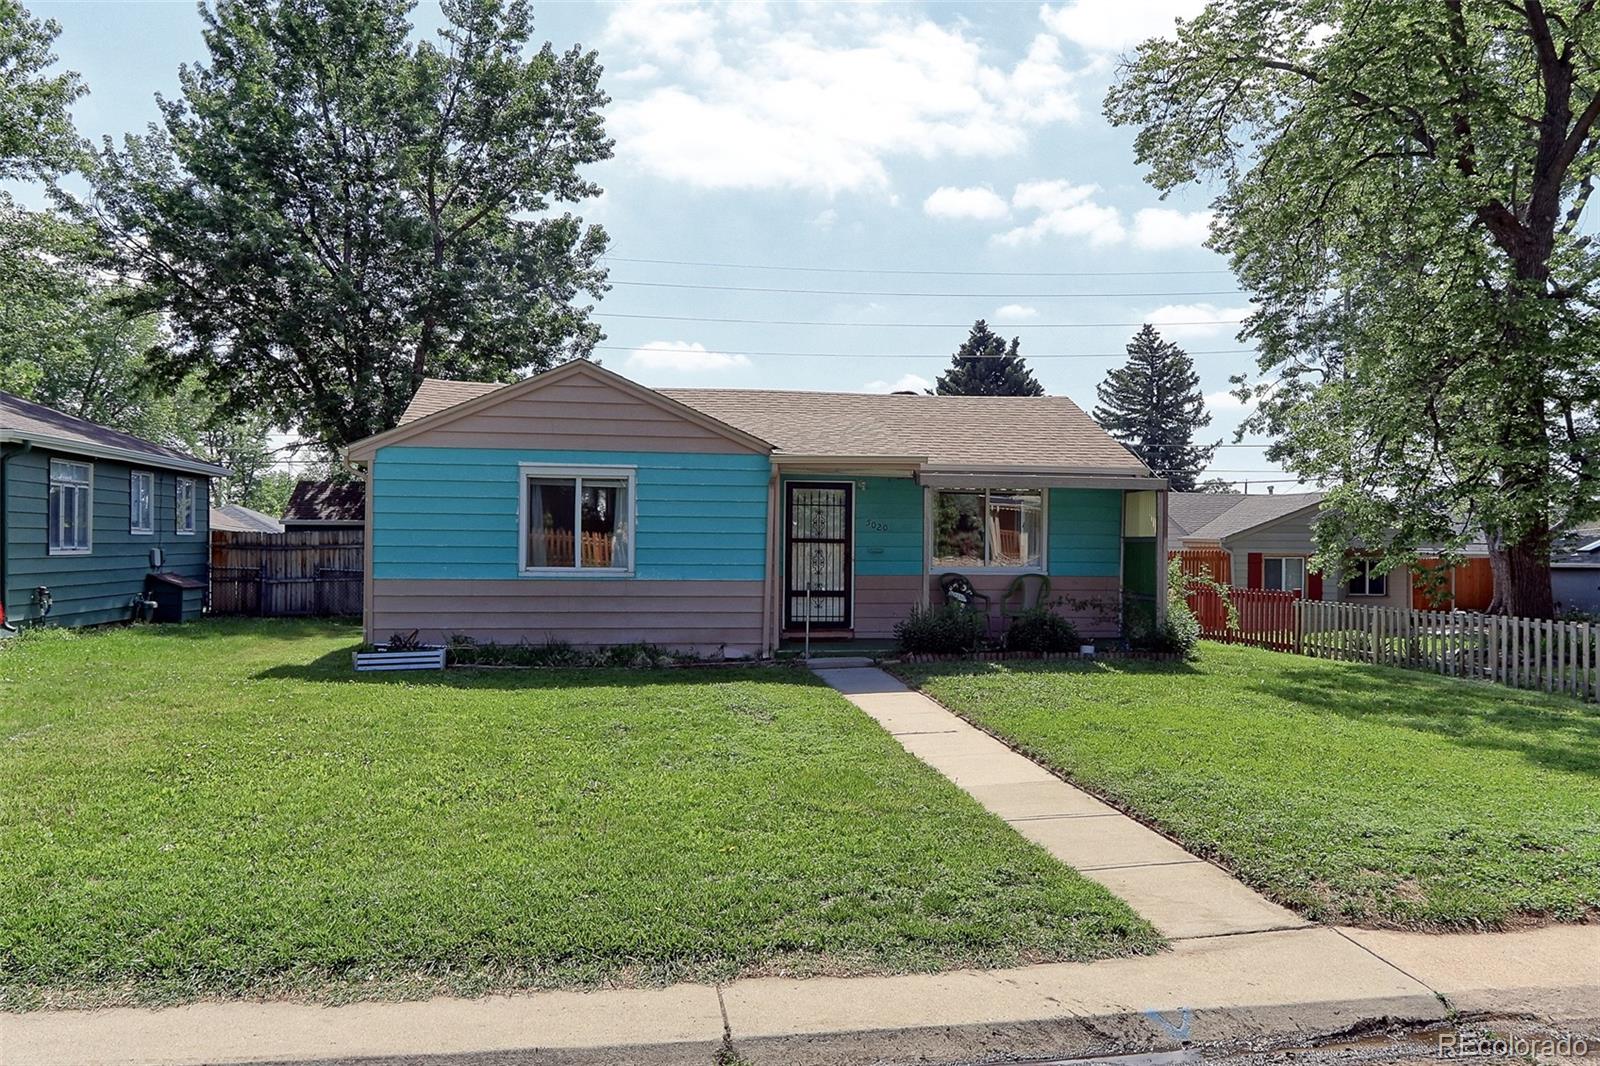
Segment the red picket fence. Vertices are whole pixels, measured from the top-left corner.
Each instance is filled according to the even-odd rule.
[[[1214,589],[1202,588],[1190,592],[1189,604],[1201,626],[1202,635],[1208,639],[1284,651],[1299,651],[1299,630],[1296,609],[1299,596],[1296,592],[1230,587],[1227,591],[1227,604]],[[1231,603],[1235,617],[1230,620],[1228,607]]]

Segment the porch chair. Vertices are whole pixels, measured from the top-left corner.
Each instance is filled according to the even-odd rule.
[[[991,601],[987,595],[977,592],[969,579],[964,575],[957,573],[946,573],[940,577],[940,587],[946,604],[955,604],[970,610],[978,610],[978,600],[982,603],[981,612],[987,619],[991,608]]]
[[[1024,574],[1018,576],[1011,582],[1001,600],[1001,615],[1007,618],[1015,618],[1035,608],[1046,606],[1051,592],[1051,583],[1048,576],[1041,574]]]

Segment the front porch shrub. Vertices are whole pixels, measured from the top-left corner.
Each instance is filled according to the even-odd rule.
[[[1006,651],[1041,653],[1061,653],[1078,651],[1082,643],[1078,631],[1069,620],[1047,607],[1039,606],[1028,610],[1014,617],[1004,636],[1004,646]]]
[[[896,625],[894,635],[900,650],[912,654],[958,654],[977,650],[987,637],[987,626],[985,616],[976,611],[958,604],[946,604],[936,607],[918,608]]]

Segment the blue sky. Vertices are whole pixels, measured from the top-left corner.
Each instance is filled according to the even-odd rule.
[[[602,55],[616,157],[592,172],[607,192],[578,209],[611,233],[613,289],[597,307],[608,336],[598,358],[645,384],[875,390],[931,384],[977,316],[1014,336],[1045,388],[1092,408],[1095,387],[1140,321],[1153,321],[1192,351],[1215,416],[1212,433],[1229,438],[1242,412],[1226,393],[1228,375],[1254,367],[1234,331],[1247,303],[1221,258],[1204,249],[1209,192],[1199,187],[1161,201],[1139,177],[1128,130],[1113,130],[1099,112],[1119,52],[1198,8],[1197,0],[1068,0],[1062,4],[536,4],[537,34],[562,48],[579,42]],[[56,51],[90,86],[75,115],[86,136],[118,135],[156,120],[155,93],[175,94],[178,65],[204,57],[199,18],[188,0],[31,1],[30,9],[63,25]],[[1277,478],[1256,448],[1224,448],[1213,465],[1218,477]],[[413,18],[423,33],[438,20],[437,6],[424,0]]]

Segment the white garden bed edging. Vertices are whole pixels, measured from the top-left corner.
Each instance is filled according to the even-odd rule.
[[[442,670],[445,666],[446,648],[441,645],[402,650],[388,650],[358,651],[353,653],[354,669],[359,672],[409,670]]]

